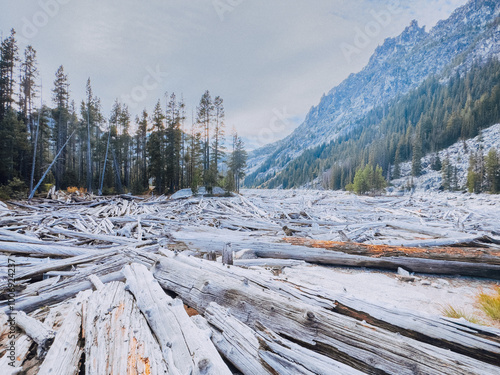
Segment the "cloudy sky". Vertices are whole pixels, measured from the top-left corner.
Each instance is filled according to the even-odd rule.
[[[447,18],[453,10],[464,4],[467,0],[313,0],[99,0],[2,0],[0,4],[0,30],[5,36],[13,26],[16,30],[21,51],[30,43],[37,50],[45,103],[50,104],[50,91],[56,70],[62,63],[69,77],[72,98],[79,102],[84,96],[86,79],[91,77],[94,92],[102,101],[104,115],[108,116],[115,98],[128,104],[134,116],[145,108],[151,111],[157,100],[165,101],[165,92],[184,95],[189,117],[207,88],[213,96],[220,95],[224,100],[226,111],[226,124],[229,129],[234,126],[250,148],[280,139],[290,133],[304,118],[311,106],[317,104],[321,96],[352,73],[361,70],[377,46],[387,37],[397,36],[414,18],[428,30],[440,19]]]

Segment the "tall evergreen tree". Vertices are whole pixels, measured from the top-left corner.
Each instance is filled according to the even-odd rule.
[[[151,132],[147,146],[148,154],[150,162],[149,167],[149,171],[151,175],[155,180],[155,189],[161,195],[164,191],[164,165],[165,158],[163,137],[165,129],[163,120],[165,116],[164,117],[159,99],[153,113],[151,122],[152,124]]]
[[[38,71],[36,57],[36,52],[31,45],[25,49],[24,58],[21,66],[20,85],[20,95],[19,106],[28,130],[32,139],[34,138],[34,119],[32,115],[34,108],[34,104],[37,91],[36,79],[38,76]]]
[[[488,191],[491,193],[500,193],[500,156],[497,149],[491,148],[488,153],[485,162],[485,166],[487,183]]]
[[[14,95],[14,90],[15,82],[14,71],[16,63],[18,60],[18,49],[15,37],[16,32],[12,28],[10,36],[3,40],[0,47],[0,122],[4,117],[8,110],[12,108],[12,104],[15,102]]]
[[[203,184],[210,190],[214,183],[214,179],[210,171],[210,137],[214,106],[211,97],[210,93],[207,89],[203,95],[197,108],[197,122],[201,129],[203,142]]]
[[[136,117],[136,123],[137,127],[136,136],[136,155],[138,175],[140,190],[143,191],[147,189],[148,185],[147,155],[147,145],[148,123],[148,114],[146,110],[143,110],[141,117]]]
[[[241,138],[240,138],[236,132],[233,136],[233,150],[230,159],[229,164],[229,168],[233,175],[235,183],[235,189],[238,194],[240,190],[241,180],[244,178],[247,159],[247,153],[244,148],[244,144]]]
[[[180,168],[181,162],[181,143],[182,139],[181,130],[181,126],[184,103],[178,102],[175,93],[172,93],[167,106],[166,117],[166,148],[166,184],[169,190],[173,192],[179,188],[180,184],[180,176],[181,172]]]
[[[420,136],[421,135],[417,135],[414,140],[412,147],[412,165],[411,172],[412,176],[416,177],[420,176],[422,172],[422,168],[421,159],[423,155],[422,152],[422,140]]]
[[[56,73],[56,77],[54,82],[53,95],[53,101],[56,107],[52,112],[52,116],[55,122],[54,132],[55,146],[56,153],[62,148],[68,136],[68,130],[69,112],[68,108],[69,104],[69,87],[67,75],[65,74],[63,66],[61,64]],[[62,151],[61,155],[56,162],[55,167],[55,177],[56,189],[60,189],[63,184],[64,175],[66,170],[66,164],[67,160],[68,148],[65,147]]]
[[[213,105],[214,109],[214,123],[212,147],[212,166],[211,164],[212,173],[216,176],[218,176],[219,170],[219,164],[224,155],[224,144],[225,126],[224,122],[225,114],[223,103],[223,99],[219,96],[215,97]]]

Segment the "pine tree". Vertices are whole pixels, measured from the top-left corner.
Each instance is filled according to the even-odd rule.
[[[470,193],[482,193],[482,188],[483,178],[481,170],[482,160],[483,159],[481,150],[476,153],[472,151],[469,160],[469,165],[467,179],[467,188]]]
[[[442,162],[438,153],[437,152],[433,159],[432,166],[431,164],[431,169],[435,171],[441,171],[442,167]]]
[[[500,156],[498,152],[493,147],[488,153],[485,162],[485,166],[487,183],[488,191],[491,193],[495,194],[500,192]]]
[[[148,188],[147,155],[147,143],[148,121],[148,114],[146,110],[143,110],[141,117],[136,117],[137,130],[136,135],[136,154],[139,184],[141,192]]]
[[[155,180],[155,189],[161,195],[164,191],[164,167],[165,163],[164,142],[163,143],[165,129],[164,124],[164,117],[160,102],[158,99],[152,117],[152,125],[150,137],[149,137],[147,146],[148,154],[150,162],[149,167],[149,171],[151,175]]]
[[[210,134],[213,118],[213,114],[214,108],[210,93],[207,89],[203,95],[197,108],[197,122],[201,130],[203,142],[202,146],[203,150],[203,183],[209,192],[210,192],[214,184],[214,176],[210,172],[210,141],[211,139]]]
[[[449,156],[450,155],[446,155],[446,157],[442,162],[441,172],[442,178],[442,185],[444,190],[451,190],[452,188],[453,169],[451,163]]]
[[[244,148],[244,144],[241,138],[235,133],[233,136],[233,151],[230,158],[229,164],[229,168],[233,174],[234,182],[235,189],[238,194],[240,190],[241,180],[245,175],[245,171],[247,159],[247,153]]]
[[[421,175],[422,171],[421,159],[423,155],[422,154],[422,141],[419,135],[417,135],[414,140],[412,148],[412,165],[411,172],[412,176],[417,177]]]
[[[69,104],[69,87],[67,75],[64,72],[63,66],[61,64],[56,73],[56,77],[54,82],[53,95],[53,101],[56,107],[52,112],[52,116],[55,121],[55,124],[53,137],[55,141],[55,149],[57,153],[60,150],[68,137],[68,128],[69,112],[68,108]],[[64,148],[61,155],[56,162],[54,170],[55,177],[56,189],[60,189],[63,182],[63,177],[65,173],[68,149]]]
[[[165,141],[166,139],[166,145],[165,149],[166,153],[166,185],[172,193],[180,187],[180,176],[181,172],[180,168],[181,162],[181,144],[182,138],[181,129],[181,125],[183,113],[184,103],[177,101],[175,93],[172,93],[167,106],[166,116],[167,124]]]
[[[213,154],[211,167],[212,173],[218,176],[219,170],[219,164],[224,155],[224,144],[225,126],[224,122],[225,114],[223,103],[223,99],[218,95],[214,100],[214,132],[212,146],[212,154]]]
[[[3,40],[0,46],[0,53],[1,57],[0,62],[0,121],[5,117],[8,110],[12,108],[12,104],[15,102],[14,95],[14,87],[15,83],[14,72],[15,66],[18,59],[18,49],[15,37],[16,32],[12,28],[10,36]]]
[[[395,154],[394,167],[393,175],[393,179],[398,179],[401,177],[400,164],[401,161],[400,156],[400,150],[398,146]]]
[[[19,106],[27,127],[32,139],[34,139],[34,119],[32,115],[34,108],[34,103],[37,91],[36,79],[38,76],[38,72],[36,58],[36,52],[31,45],[25,49],[24,60],[21,66],[20,91],[20,95]]]

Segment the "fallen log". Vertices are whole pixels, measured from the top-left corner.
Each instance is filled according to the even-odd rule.
[[[45,359],[41,365],[37,374],[42,375],[62,374],[73,375],[80,373],[78,365],[83,352],[79,342],[81,336],[82,326],[82,307],[85,301],[90,297],[91,291],[88,290],[78,294],[75,300],[70,302],[71,306],[65,315],[64,322],[57,332],[56,338],[49,350]]]
[[[220,352],[239,370],[244,374],[320,374],[324,375],[337,374],[349,375],[362,374],[361,372],[325,356],[321,355],[283,338],[277,336],[259,325],[257,332],[241,322],[230,314],[228,310],[214,303],[210,303],[205,313],[206,322],[211,324],[206,326],[212,331],[212,340]],[[204,325],[203,319],[199,315],[192,318],[198,321],[198,325]]]
[[[135,297],[137,305],[146,318],[162,349],[165,360],[172,358],[175,365],[182,374],[231,375],[230,371],[225,364],[212,343],[190,319],[185,310],[182,301],[178,299],[173,299],[164,292],[151,273],[143,264],[133,264],[130,266],[126,266],[123,271],[126,278],[126,287]]]
[[[64,259],[60,260],[52,260],[48,263],[44,263],[39,265],[28,267],[24,267],[23,269],[16,273],[16,279],[20,280],[40,275],[47,272],[52,271],[59,270],[69,266],[75,266],[79,264],[90,263],[115,255],[119,252],[114,250],[112,251],[108,251],[98,254],[97,252],[90,254],[86,254]],[[0,291],[2,288],[0,283],[0,285]]]
[[[31,296],[24,298],[19,298],[16,302],[16,309],[29,313],[39,308],[52,305],[73,297],[80,292],[84,290],[91,289],[93,285],[90,281],[85,279],[87,275],[78,275],[73,278],[68,279],[59,285],[52,286],[47,290],[35,296]],[[121,271],[106,273],[108,267],[104,267],[99,270],[98,274],[102,273],[101,279],[104,283],[125,279]],[[7,312],[9,308],[5,301],[2,301],[0,311]],[[89,272],[96,272],[95,268]]]
[[[11,350],[10,341],[7,347],[7,351],[5,355],[0,359],[0,373],[7,375],[12,375],[19,374],[22,370],[22,365],[29,353],[29,350],[33,342],[27,335],[18,335],[14,346],[16,350]]]
[[[323,288],[295,284],[287,280],[270,278],[257,272],[236,267],[232,267],[230,271],[219,263],[205,262],[202,267],[208,271],[223,275],[240,278],[255,285],[261,286],[290,298],[296,299],[302,302],[337,312],[408,337],[460,353],[495,365],[500,354],[500,331],[496,329],[439,317],[433,317],[401,309],[393,309],[359,299],[345,293],[333,293]],[[199,267],[199,259],[182,255],[174,258],[194,267]],[[165,252],[167,258],[172,253]]]
[[[0,252],[4,252],[14,254],[27,254],[34,256],[70,257],[82,255],[99,254],[95,249],[83,247],[74,247],[50,244],[51,245],[44,244],[22,243],[0,241]]]
[[[138,240],[132,239],[122,237],[99,234],[87,233],[74,231],[61,228],[52,227],[50,228],[46,228],[50,233],[59,234],[65,235],[65,236],[73,238],[80,238],[87,239],[95,241],[100,241],[119,244],[124,245],[134,245],[138,243]]]
[[[282,241],[294,245],[338,251],[355,255],[361,255],[380,258],[404,256],[408,257],[441,260],[471,262],[494,264],[500,265],[500,250],[494,249],[478,248],[456,247],[408,247],[384,245],[366,244],[347,242],[325,241],[296,237],[285,237]]]
[[[42,358],[54,341],[55,333],[52,329],[44,324],[33,318],[27,315],[22,311],[16,311],[14,314],[16,323],[38,346],[37,355]]]
[[[125,284],[121,282],[112,282],[92,293],[87,304],[83,322],[85,341],[85,374],[90,375],[113,374],[150,374],[154,375],[167,374],[182,375],[171,362],[165,362],[159,345],[150,330],[146,320],[139,310],[132,295],[125,291]]]
[[[214,263],[197,259],[197,266],[188,265],[172,255],[156,264],[153,274],[164,288],[175,292],[190,306],[205,314],[210,302],[215,302],[222,306],[230,309],[231,313],[239,320],[253,328],[260,323],[282,336],[289,338],[302,346],[362,371],[370,373],[384,373],[401,375],[418,373],[425,374],[441,373],[446,374],[496,374],[498,367],[391,332],[354,319],[286,296],[249,282],[243,278],[232,276],[231,269],[215,273],[206,269],[205,264]]]
[[[453,261],[410,257],[402,256],[372,257],[347,254],[343,252],[299,246],[282,246],[278,247],[275,243],[274,249],[263,245],[253,249],[256,256],[263,258],[270,258],[302,260],[311,263],[325,265],[348,266],[386,269],[395,271],[400,267],[412,272],[435,274],[456,275],[489,278],[500,280],[500,265],[471,262]]]

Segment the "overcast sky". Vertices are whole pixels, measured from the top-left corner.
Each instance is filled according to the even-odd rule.
[[[397,36],[414,18],[428,30],[439,20],[447,18],[455,8],[465,4],[467,0],[415,0],[409,1],[353,0],[101,0],[0,0],[0,30],[6,35],[12,27],[16,29],[21,52],[28,43],[37,50],[39,67],[44,85],[44,102],[51,104],[50,91],[57,68],[63,64],[69,77],[72,98],[79,102],[84,97],[86,80],[90,76],[95,96],[101,97],[104,115],[108,117],[115,98],[128,104],[134,117],[146,107],[150,113],[158,98],[165,104],[164,92],[183,94],[188,110],[188,122],[203,92],[208,89],[213,96],[220,95],[224,100],[228,130],[234,126],[250,148],[283,138],[301,123],[311,106],[318,103],[321,95],[337,85],[351,73],[362,69],[377,46],[387,37]]]

